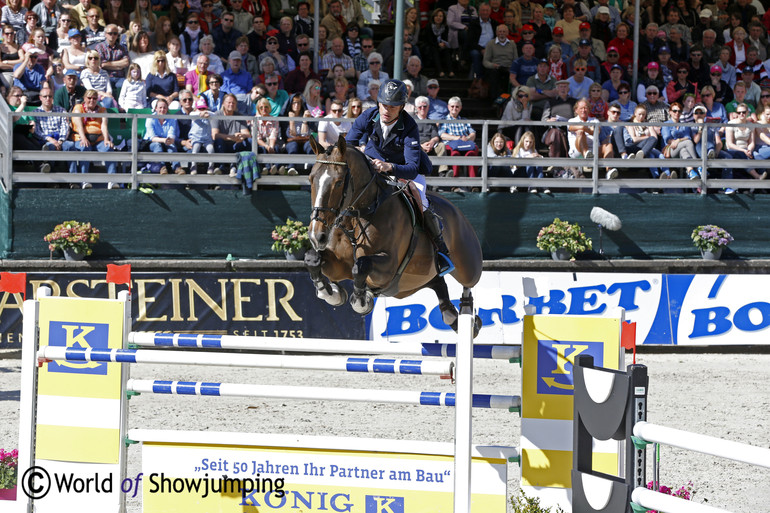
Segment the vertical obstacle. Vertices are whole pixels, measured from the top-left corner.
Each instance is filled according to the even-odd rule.
[[[472,296],[468,295],[460,300],[460,314],[458,320],[458,336],[456,366],[455,447],[454,506],[454,513],[462,513],[471,511],[471,455],[470,450],[472,443],[472,413],[473,375],[473,337],[474,317]]]

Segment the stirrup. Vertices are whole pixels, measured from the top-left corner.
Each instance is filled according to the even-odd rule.
[[[449,257],[443,253],[436,251],[436,265],[439,276],[443,276],[455,270],[455,266]]]

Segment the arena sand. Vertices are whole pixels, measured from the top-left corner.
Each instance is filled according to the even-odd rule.
[[[142,396],[130,400],[130,427],[189,430],[231,431],[443,441],[452,441],[454,416],[450,408],[332,402],[162,396]],[[650,378],[648,421],[668,426],[770,448],[770,354],[641,354],[636,361],[647,366]],[[694,500],[737,513],[770,513],[770,470],[663,446],[661,458],[661,483],[675,488],[692,480],[696,491]],[[152,365],[132,367],[131,377],[267,384],[447,391],[451,384],[438,378],[411,376],[357,375],[344,373],[278,370],[210,368]],[[7,449],[18,447],[20,360],[0,360],[0,447]],[[518,446],[520,427],[519,414],[498,410],[474,410],[474,443]],[[505,362],[478,360],[475,364],[475,393],[519,394],[521,385],[520,367]],[[140,448],[132,445],[129,449],[129,476],[140,472]],[[513,463],[510,467],[509,494],[518,491],[518,467]],[[140,512],[139,500],[128,500],[129,512]],[[648,480],[651,476],[652,450],[648,448]]]

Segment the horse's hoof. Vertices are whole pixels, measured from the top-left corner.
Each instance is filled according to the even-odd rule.
[[[337,284],[332,283],[316,289],[316,294],[318,298],[323,300],[333,307],[338,307],[344,305],[348,298],[348,294],[346,289],[337,285]]]
[[[361,315],[366,315],[372,311],[374,306],[373,296],[372,293],[367,291],[367,292],[360,294],[354,293],[350,300],[351,306],[355,312]]]
[[[482,322],[481,318],[477,315],[475,317],[473,331],[473,338],[475,339],[478,335],[482,326]]]

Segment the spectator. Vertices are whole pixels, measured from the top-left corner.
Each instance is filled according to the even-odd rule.
[[[566,4],[562,8],[562,18],[556,22],[554,29],[558,28],[562,29],[564,38],[567,43],[571,43],[580,39],[580,27],[582,22],[575,17],[574,7]]]
[[[722,69],[722,79],[732,88],[734,87],[737,81],[737,69],[729,62],[732,51],[729,47],[723,47],[719,54],[719,60],[714,64]]]
[[[702,158],[702,144],[701,142],[704,132],[706,133],[706,144],[707,158],[710,159],[718,158],[723,159],[731,159],[731,155],[723,150],[723,144],[717,128],[708,128],[700,127],[691,130],[693,140],[698,158]],[[693,114],[696,123],[703,124],[705,121],[707,111],[705,106],[699,104],[694,107]],[[703,170],[699,167],[697,171],[692,171],[688,177],[692,180],[697,180],[702,177]],[[732,169],[723,167],[721,179],[732,179],[733,175]],[[727,195],[735,194],[735,190],[731,188],[726,188],[722,191]]]
[[[677,67],[677,77],[666,86],[666,97],[669,103],[676,101],[682,101],[683,95],[687,93],[694,94],[696,97],[696,101],[699,101],[699,93],[696,84],[688,80],[689,70],[689,66],[686,62],[682,62]]]
[[[345,46],[344,53],[348,55],[355,60],[356,57],[362,53],[361,42],[359,35],[359,27],[354,24],[349,24],[346,28],[343,40]]]
[[[142,79],[142,74],[141,69],[138,64],[133,63],[129,65],[128,76],[121,89],[118,101],[119,107],[125,112],[133,108],[146,108],[147,104],[147,95],[145,82]]]
[[[660,127],[644,126],[628,126],[624,128],[626,132],[624,138],[627,151],[632,152],[642,150],[644,158],[664,159],[663,155],[656,147],[658,143],[658,138],[660,134]],[[650,167],[650,172],[653,178],[670,179],[674,179],[678,177],[676,171],[671,171],[665,167]],[[638,123],[645,123],[647,120],[647,111],[643,105],[638,105],[635,111],[631,122]]]
[[[589,49],[583,58],[592,55],[597,59],[597,62],[602,61],[606,59],[606,46],[603,41],[592,36],[592,32],[591,23],[584,22],[579,25],[579,39],[575,41],[571,42],[572,48],[575,53],[579,53],[579,47],[587,40]],[[598,65],[596,67],[598,71]]]
[[[50,43],[54,46],[55,37],[51,37],[56,30],[57,26],[57,21],[62,15],[61,4],[56,0],[42,0],[31,9],[38,17],[40,27],[43,28]],[[66,16],[69,16],[68,11]]]
[[[221,91],[222,84],[222,80],[220,76],[212,73],[207,76],[206,83],[208,87],[204,92],[199,95],[206,100],[208,108],[211,112],[216,112],[222,109],[222,105],[225,93]]]
[[[746,160],[748,159],[754,160],[755,140],[755,130],[750,127],[740,127],[725,127],[725,142],[724,149],[734,159]],[[730,125],[750,123],[748,116],[749,112],[746,104],[739,104],[738,108],[736,111],[737,117],[729,121]],[[767,172],[763,171],[761,175],[754,169],[738,168],[738,175],[742,177],[748,174],[753,178],[762,180],[767,178]]]
[[[329,76],[331,76],[331,71],[336,64],[338,64],[342,66],[344,70],[344,76],[349,79],[356,77],[356,71],[351,57],[343,53],[344,48],[344,44],[341,38],[337,37],[332,40],[332,52],[325,55],[322,61],[322,68],[329,70]],[[382,63],[382,56],[380,55],[380,62]],[[338,0],[335,4],[336,5],[340,4]]]
[[[517,1],[513,1],[509,3],[509,9],[513,10],[516,14],[517,19],[522,23],[529,23],[532,18],[532,10],[533,4],[528,0],[519,0]]]
[[[427,154],[441,157],[445,155],[446,148],[439,135],[437,127],[435,123],[418,123],[418,128],[420,136],[420,144],[423,151]],[[418,120],[427,120],[430,101],[426,96],[418,96],[415,100],[415,115]],[[444,176],[448,169],[448,165],[441,165],[438,169],[438,176]]]
[[[607,121],[607,113],[609,106],[607,102],[602,97],[602,87],[597,83],[590,85],[588,98],[589,102],[589,115],[601,121]]]
[[[593,127],[582,125],[568,125],[569,154],[570,158],[577,158],[592,159],[594,155],[592,150],[595,131]],[[590,106],[587,98],[582,98],[575,103],[574,110],[575,117],[568,120],[571,122],[594,123],[598,122],[597,118],[590,117]]]
[[[179,136],[179,129],[176,119],[169,119],[165,117],[168,113],[169,109],[167,102],[162,99],[156,99],[154,111],[155,116],[146,119],[146,123],[144,140],[149,142],[149,150],[155,153],[177,153],[177,148],[176,141]],[[159,174],[168,174],[171,170],[178,175],[187,174],[179,162],[165,162],[159,169]]]
[[[548,71],[553,69],[553,64],[542,60],[538,64],[537,69],[537,73],[528,79],[527,84],[530,98],[529,99],[532,105],[532,119],[541,119],[543,111],[546,108],[548,99],[556,96],[556,85],[557,79]],[[556,49],[555,53],[559,53]]]
[[[342,6],[340,0],[330,0],[328,7],[328,12],[319,23],[326,28],[328,38],[333,40],[339,38],[341,38],[345,30],[347,23],[345,19],[342,15]]]
[[[647,72],[645,77],[641,77],[639,81],[636,93],[637,102],[642,102],[646,100],[647,87],[654,86],[660,91],[664,91],[665,94],[666,85],[660,76],[660,68],[658,62],[650,62],[647,66],[646,70]]]
[[[715,96],[715,100],[725,106],[733,100],[734,96],[732,89],[729,86],[722,78],[722,68],[715,64],[711,67],[710,72],[711,82],[710,84],[714,90]]]
[[[324,149],[336,144],[340,136],[344,136],[352,128],[352,123],[348,121],[327,121],[327,119],[343,118],[344,108],[342,102],[335,100],[331,103],[330,113],[318,124],[318,141]]]
[[[172,0],[169,11],[169,15],[172,25],[172,30],[178,37],[185,30],[190,10],[187,4],[186,0]],[[121,25],[126,26],[127,22]]]
[[[719,58],[720,52],[723,48],[717,41],[717,32],[710,28],[703,31],[702,36],[699,38],[694,36],[692,49],[700,50],[703,54],[703,59],[712,66]]]
[[[512,152],[507,146],[507,139],[502,133],[496,132],[491,138],[487,146],[487,157],[491,159],[508,157],[512,157]],[[509,178],[513,176],[514,166],[506,165],[493,165],[490,159],[488,169],[488,176],[493,177],[498,177]],[[512,193],[516,191],[516,187],[514,186],[509,189]]]
[[[535,57],[542,58],[545,56],[545,46],[535,39],[536,32],[534,26],[530,24],[523,25],[520,33],[521,35],[520,40],[516,43],[517,49],[517,53],[521,56],[524,43],[531,43],[535,45]]]
[[[230,0],[230,11],[234,18],[234,30],[237,30],[241,35],[245,35],[252,29],[253,15],[245,10],[243,4],[243,0]],[[291,8],[286,10],[292,10]]]
[[[32,33],[38,26],[38,14],[31,10],[26,13],[24,18],[25,24],[21,28],[16,31],[16,42],[22,46],[31,40]]]
[[[365,23],[360,3],[352,0],[341,0],[341,11],[345,24],[355,24],[360,27],[364,25]]]
[[[413,89],[414,87],[411,80],[407,79],[402,81],[406,88],[407,95],[406,96],[406,101],[404,105],[404,111],[414,117],[415,113],[415,109],[414,100],[412,97]]]
[[[55,42],[56,50],[61,54],[62,50],[69,46],[68,34],[70,29],[75,28],[72,24],[72,19],[68,11],[63,12],[58,19],[57,27],[53,33],[48,35],[49,41]],[[13,36],[7,35],[4,39],[12,37]]]
[[[760,114],[759,119],[760,126],[756,128],[755,137],[755,150],[753,155],[755,159],[767,160],[770,159],[770,125],[770,106],[765,106]]]
[[[574,54],[571,44],[567,43],[564,39],[564,30],[560,27],[553,28],[552,41],[546,44],[546,52],[549,52],[552,46],[558,46],[561,50],[561,57],[565,64],[571,59]]]
[[[91,7],[87,13],[87,24],[82,30],[82,34],[84,45],[87,49],[95,49],[99,44],[103,43],[106,39],[104,26],[99,23],[98,13],[94,7]]]
[[[118,26],[110,24],[105,29],[105,41],[99,44],[95,49],[99,53],[101,67],[108,73],[112,88],[120,89],[125,79],[125,72],[130,62],[127,48],[122,44],[118,42],[119,34]]]
[[[421,27],[420,26],[419,14],[416,7],[411,7],[406,9],[404,16],[404,28],[409,34],[409,38],[404,40],[412,44],[413,46],[417,46],[420,36]]]
[[[622,87],[629,88],[628,83],[623,80],[623,68],[618,63],[612,66],[609,75],[609,79],[602,84],[602,95],[606,102],[612,102],[619,99],[619,95],[618,90]]]
[[[221,24],[214,27],[211,31],[211,35],[217,51],[216,52],[221,59],[227,58],[236,48],[236,43],[239,37],[243,35],[240,31],[234,28],[235,17],[232,12],[224,12],[221,17]]]
[[[131,62],[139,65],[142,71],[143,76],[149,75],[154,57],[154,52],[151,48],[149,34],[142,30],[134,36],[129,55]]]
[[[608,46],[610,40],[614,38],[615,27],[616,25],[611,22],[609,6],[601,6],[591,25],[591,33],[597,37],[594,38],[601,42],[605,48]]]
[[[389,78],[388,74],[381,70],[382,62],[383,62],[381,54],[372,51],[368,58],[369,70],[361,74],[357,83],[356,92],[359,99],[363,100],[367,99],[369,91],[369,82],[375,80],[379,81],[381,83]]]
[[[363,112],[363,105],[360,99],[354,98],[349,101],[345,114],[345,117],[351,119],[351,123],[360,116]]]
[[[111,152],[115,150],[108,129],[108,119],[104,117],[71,117],[73,142],[72,151],[88,152],[86,151]],[[84,94],[83,103],[75,105],[72,111],[74,113],[105,113],[106,109],[98,104],[99,94],[96,90],[90,89]],[[88,173],[91,165],[89,161],[76,162],[70,161],[69,173]],[[114,174],[117,170],[117,162],[107,160],[106,165],[108,174]],[[91,183],[83,181],[81,185],[83,189],[92,188]],[[108,182],[108,188],[114,188],[115,184]]]
[[[205,35],[211,35],[213,30],[220,22],[218,16],[214,13],[212,0],[202,0],[201,7],[198,18],[200,23],[200,28]]]
[[[68,34],[70,45],[65,48],[61,51],[61,57],[65,69],[71,69],[80,72],[86,67],[86,52],[82,44],[82,37],[81,32],[76,29],[71,29]]]
[[[706,86],[701,91],[700,96],[707,111],[707,118],[717,118],[722,123],[728,123],[728,117],[724,106],[714,100],[714,89],[710,86]]]
[[[259,61],[260,71],[261,73],[258,77],[257,83],[264,83],[265,77],[272,74],[276,73],[276,69],[275,60],[270,56],[266,56]]]
[[[130,19],[129,13],[124,10],[122,4],[122,0],[109,0],[109,2],[105,2],[105,7],[103,12],[104,26],[112,24],[116,25],[119,27],[129,27]],[[181,23],[185,23],[183,19]],[[178,33],[175,30],[174,33]]]
[[[250,2],[244,4],[244,8],[251,14],[255,17],[259,17],[263,18],[265,26],[270,26],[272,19],[268,6],[267,0],[253,0]]]
[[[746,42],[749,46],[757,49],[759,60],[764,61],[768,59],[767,47],[768,43],[767,38],[767,32],[764,26],[759,21],[752,21],[749,25],[749,36]]]
[[[475,142],[476,132],[469,123],[442,123],[439,127],[439,134],[443,142],[444,141],[451,156],[479,156],[478,148]],[[462,101],[459,97],[455,96],[448,101],[449,115],[445,118],[448,120],[456,120],[463,119],[460,115],[462,108]],[[477,177],[476,166],[468,166],[468,177]],[[453,165],[453,177],[461,176],[460,166]],[[461,188],[454,188],[453,191],[456,192]]]
[[[89,90],[93,90],[97,91],[100,103],[103,107],[110,108],[116,107],[116,102],[112,93],[113,91],[109,75],[101,66],[101,58],[99,53],[95,50],[89,50],[86,55],[86,68],[81,71],[80,76],[81,83]]]
[[[726,43],[725,47],[729,47],[732,51],[730,61],[731,64],[737,67],[746,60],[746,52],[748,48],[745,42],[747,35],[745,30],[742,27],[738,26],[732,30],[732,40]]]
[[[195,95],[197,95],[207,90],[207,82],[206,82],[208,71],[209,61],[209,57],[203,54],[199,54],[196,59],[196,67],[185,74],[185,87]]]
[[[577,61],[580,60],[584,62],[583,66],[586,68],[584,75],[592,81],[601,83],[601,67],[598,60],[591,52],[590,44],[589,40],[585,39],[580,41],[577,53],[569,60],[567,68],[569,75],[574,75]]]
[[[169,49],[166,55],[169,70],[172,74],[181,76],[184,81],[184,76],[191,67],[191,62],[188,56],[181,53],[181,42],[175,35],[167,43]]]
[[[750,103],[754,106],[758,105],[760,101],[761,88],[754,82],[754,70],[750,67],[746,65],[741,72],[740,70],[738,78],[743,82],[746,87],[745,101]]]
[[[536,49],[540,48],[543,56],[544,54],[545,46],[547,42],[551,41],[552,28],[545,19],[543,6],[539,4],[534,4],[532,10],[533,14],[533,18],[530,23],[535,31],[534,39],[536,43]]]
[[[496,28],[496,37],[488,42],[484,50],[483,65],[487,72],[486,77],[489,84],[490,98],[496,98],[502,93],[508,91],[509,77],[509,70],[513,62],[517,57],[517,52],[516,45],[507,38],[508,34],[508,27],[503,24],[499,24]]]
[[[688,45],[692,43],[690,29],[685,25],[680,22],[679,10],[675,7],[673,7],[668,10],[666,17],[667,22],[659,27],[666,35],[667,39],[670,35],[671,28],[675,28],[679,30],[682,38]]]
[[[262,98],[257,103],[257,121],[256,134],[257,152],[264,154],[273,154],[277,153],[281,150],[279,125],[278,121],[268,119],[270,116],[271,104],[266,98]],[[286,167],[273,164],[269,170],[270,174],[286,175]],[[231,167],[230,172],[231,177],[237,176],[235,167]]]
[[[176,141],[177,151],[187,151],[194,154],[200,153],[203,148],[209,154],[215,154],[214,143],[211,132],[211,112],[204,96],[198,97],[193,107],[193,98],[191,93],[186,90],[179,94],[182,107],[178,114],[187,114],[194,118],[190,121],[179,119],[178,124],[180,133]],[[208,175],[221,174],[221,169],[215,166],[214,162],[209,161],[207,171]],[[189,170],[191,175],[197,174],[197,163],[190,163]]]
[[[404,43],[403,47],[402,56],[402,74],[406,73],[406,64],[412,56],[413,52],[413,47],[411,43]],[[381,51],[380,52],[384,58],[384,69],[389,75],[393,75],[395,57],[393,52],[390,52],[390,55],[387,55]]]
[[[421,74],[422,69],[422,62],[419,56],[413,55],[406,61],[406,72],[403,76],[404,79],[412,82],[414,95],[423,95],[427,94],[427,83],[428,79],[425,75]]]
[[[267,57],[271,57],[275,62],[277,72],[283,76],[287,75],[290,71],[294,70],[296,66],[295,62],[290,55],[284,54],[279,51],[278,40],[275,36],[269,36],[266,43],[267,47],[266,51],[259,55],[258,57],[260,61]]]
[[[543,113],[541,121],[558,122],[567,121],[574,113],[574,108],[577,100],[569,96],[570,83],[566,80],[556,81],[556,87],[557,95],[548,99],[548,104]],[[566,157],[568,148],[567,143],[566,129],[562,126],[548,128],[542,139],[549,151],[549,157]]]
[[[8,0],[6,4],[1,10],[0,23],[12,25],[16,31],[22,28],[25,23],[25,16],[27,12],[27,8],[22,5],[22,0]]]
[[[201,29],[198,13],[191,13],[187,16],[185,30],[179,35],[182,45],[181,50],[182,54],[190,56],[196,55],[201,52],[199,47],[201,39],[207,34]]]
[[[658,37],[658,24],[653,22],[646,25],[643,35],[640,32],[639,53],[639,60],[638,65],[643,68],[656,60],[660,47],[664,45],[664,41]],[[610,43],[614,46],[618,46],[616,41],[614,40]]]
[[[313,25],[314,21],[312,16],[310,14],[310,4],[304,0],[297,3],[297,13],[293,20],[296,34],[304,34],[312,37],[313,33]]]
[[[175,111],[179,109],[180,105],[177,99],[179,96],[179,87],[176,75],[171,73],[168,66],[168,60],[166,55],[161,49],[155,52],[151,67],[150,72],[145,78],[146,94],[147,98],[154,102],[157,99],[164,99],[169,106],[169,109]],[[121,89],[121,97],[123,92]]]
[[[22,115],[27,106],[27,98],[19,87],[13,85],[9,90],[8,94],[5,98],[9,108],[14,112],[21,115],[13,115],[13,129],[12,144],[14,149],[19,150],[38,151],[41,149],[43,142],[35,133],[35,122],[31,117]],[[50,164],[47,168],[44,164],[39,167],[40,172],[50,172]],[[32,167],[35,164],[29,163]]]
[[[356,78],[360,77],[360,74],[368,70],[368,56],[372,53],[374,48],[373,39],[367,36],[362,38],[361,39],[361,52],[353,59],[356,72]]]
[[[303,99],[300,94],[294,94],[287,104],[287,111],[282,115],[297,118],[302,118],[301,121],[290,120],[281,123],[282,127],[282,134],[286,142],[285,147],[286,153],[293,155],[302,153],[305,154],[313,154],[314,152],[309,142],[309,137],[311,133],[313,124],[309,123],[308,118],[312,117],[310,111],[305,108]],[[288,175],[294,175],[298,174],[296,167],[293,166],[288,169]]]
[[[379,92],[381,82],[377,80],[372,80],[369,82],[368,95],[363,101],[363,109],[366,110],[373,107],[377,107],[377,99]]]
[[[495,20],[499,24],[504,24],[504,15],[505,9],[502,5],[502,0],[490,0],[489,3],[491,8],[491,12],[490,17]]]
[[[257,56],[261,55],[266,50],[267,30],[264,20],[261,16],[255,16],[252,21],[252,30],[246,35],[249,39],[249,47],[252,53]]]
[[[70,131],[70,124],[68,118],[63,115],[57,116],[37,117],[35,123],[35,134],[42,144],[42,149],[46,151],[70,151],[74,143],[68,140]],[[47,87],[42,89],[40,94],[41,106],[34,112],[53,112],[64,113],[65,111],[61,106],[54,105],[53,96],[53,91]],[[44,162],[41,166],[41,171],[43,173],[46,165],[50,171],[50,165]]]
[[[437,97],[440,88],[438,80],[434,79],[430,79],[427,84],[429,103],[428,119],[438,120],[445,119],[449,115],[449,111],[447,103]]]
[[[618,63],[625,68],[631,65],[633,60],[633,40],[628,38],[630,34],[630,28],[628,24],[624,23],[619,23],[615,32],[615,38],[609,41],[607,48],[613,47],[616,48],[619,54],[619,58]]]
[[[309,80],[316,80],[320,83],[320,78],[312,69],[312,63],[310,54],[307,52],[302,52],[299,57],[299,67],[288,74],[285,78],[285,89],[290,93],[295,93],[302,92]]]
[[[646,118],[648,122],[655,123],[662,123],[668,119],[668,104],[664,101],[661,98],[660,90],[655,86],[649,86],[645,92],[646,100],[640,103],[640,106],[644,106],[646,110]],[[660,131],[658,126],[653,128],[659,135]]]
[[[14,80],[14,85],[22,90],[26,97],[28,102],[35,105],[39,104],[38,96],[41,89],[47,78],[47,74],[45,68],[38,63],[39,53],[35,50],[23,54],[25,55],[21,63],[15,65],[13,74]]]
[[[497,23],[490,18],[491,9],[488,3],[484,2],[478,6],[480,33],[478,38],[468,44],[468,48],[471,62],[471,70],[473,78],[482,78],[484,69],[482,63],[483,61],[484,53],[487,43],[495,39],[495,31]],[[531,35],[534,37],[534,28]]]
[[[249,94],[254,84],[251,76],[246,70],[242,69],[242,57],[240,52],[233,50],[229,55],[228,62],[229,66],[221,76],[222,80],[222,92],[235,95],[239,103],[239,110],[242,112],[247,112],[251,110]]]
[[[574,74],[567,79],[570,85],[570,96],[577,99],[587,98],[589,95],[589,90],[594,81],[590,78],[586,76],[587,64],[585,60],[579,59],[574,62]]]
[[[670,105],[669,112],[669,119],[662,128],[662,140],[665,145],[663,153],[664,158],[685,159],[697,159],[697,154],[691,136],[691,127],[682,127],[680,119],[683,108],[682,103],[675,101]],[[694,172],[694,167],[688,166],[686,169],[686,176],[690,176]],[[693,101],[695,96],[690,96]]]
[[[668,37],[664,46],[659,49],[659,55],[663,48],[668,49],[672,60],[677,63],[688,61],[690,50],[690,46],[682,37],[681,30],[677,27],[671,27],[668,33]]]
[[[449,30],[449,47],[457,52],[461,61],[466,62],[469,58],[469,46],[471,42],[477,40],[479,34],[478,19],[478,13],[475,7],[471,6],[469,0],[457,0],[456,4],[449,6],[447,14],[447,23]],[[471,26],[474,26],[474,30],[471,30]]]
[[[200,54],[193,56],[193,60],[197,60],[198,55],[204,55],[209,59],[208,71],[214,73],[221,75],[224,72],[225,68],[221,58],[214,52],[215,47],[212,36],[208,35],[202,37],[199,44]]]
[[[150,7],[150,0],[137,0],[135,9],[130,15],[130,20],[134,21],[135,20],[139,22],[142,29],[148,32],[154,31],[157,20],[156,16],[152,11]]]
[[[733,89],[734,94],[734,98],[732,101],[725,105],[725,109],[730,118],[735,112],[739,104],[745,103],[752,117],[756,111],[754,105],[746,100],[746,94],[747,90],[744,82],[740,80]]]
[[[242,68],[252,76],[252,79],[256,84],[259,79],[260,72],[258,60],[249,50],[249,40],[247,36],[240,36],[236,42],[236,50],[241,54],[242,62]]]
[[[515,141],[519,141],[524,132],[527,128],[525,123],[519,123],[522,121],[530,121],[532,118],[532,113],[533,107],[531,103],[530,87],[524,86],[519,86],[513,90],[512,96],[505,109],[501,117],[501,121],[518,122],[513,126],[505,126],[508,124],[500,124],[501,132]]]
[[[612,158],[618,155],[623,159],[636,158],[636,154],[629,154],[625,146],[624,135],[624,127],[616,125],[620,120],[621,110],[616,101],[610,104],[608,111],[608,120],[612,125],[609,127],[603,127],[600,133],[600,154],[601,158]],[[617,168],[611,168],[607,170],[606,179],[617,179],[619,174]]]
[[[64,72],[64,86],[55,91],[54,98],[54,103],[66,111],[71,111],[76,104],[82,103],[83,97],[86,91],[85,87],[78,83],[79,72],[72,70],[68,70]]]
[[[304,107],[312,113],[314,117],[320,117],[324,112],[324,103],[320,93],[321,91],[321,82],[315,79],[308,81],[301,96],[304,102]]]
[[[22,49],[27,53],[34,52],[38,52],[38,62],[47,72],[50,70],[52,53],[46,45],[45,32],[40,28],[35,28],[29,38],[28,42],[22,45]]]
[[[91,0],[80,0],[78,4],[74,8],[70,9],[69,14],[73,21],[73,25],[75,28],[82,29],[87,26],[87,13],[91,8],[95,8],[98,14],[99,24],[104,26],[105,24],[103,13],[100,7],[92,5]]]
[[[326,112],[329,112],[331,107],[331,102],[335,99],[340,100],[347,109],[350,87],[348,80],[341,76],[334,79],[333,83],[334,87],[333,91],[327,95],[325,106]]]
[[[688,62],[690,69],[688,76],[688,80],[697,84],[699,88],[701,88],[710,83],[710,74],[709,76],[710,67],[703,61],[702,57],[703,55],[701,51],[695,50],[690,51],[690,58]]]
[[[267,97],[270,102],[272,107],[271,116],[279,116],[282,111],[283,111],[288,100],[288,93],[284,90],[279,88],[279,78],[277,74],[268,75],[265,80],[265,85],[267,89]]]
[[[512,62],[509,72],[509,82],[515,87],[526,83],[529,78],[536,74],[539,60],[534,57],[535,49],[535,45],[529,42],[522,46],[522,56]]]
[[[218,153],[236,153],[242,151],[251,151],[251,143],[250,132],[245,121],[238,119],[232,119],[231,116],[243,115],[237,111],[237,100],[234,95],[229,94],[224,96],[222,103],[222,109],[216,112],[211,124],[212,130],[212,135]]]

